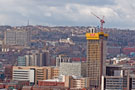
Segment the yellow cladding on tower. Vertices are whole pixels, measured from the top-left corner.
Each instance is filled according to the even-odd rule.
[[[99,33],[86,33],[86,39],[89,40],[96,40],[94,39],[99,40]]]
[[[106,34],[103,32],[99,32],[97,33],[86,33],[86,39],[89,40],[99,40],[100,38],[100,36],[108,37],[108,34]]]

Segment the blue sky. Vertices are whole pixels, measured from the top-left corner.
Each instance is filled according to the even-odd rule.
[[[105,16],[105,20],[106,22],[104,26],[108,28],[122,28],[135,29],[135,0],[0,0],[0,25],[9,25],[16,26],[27,25],[27,22],[29,18],[30,24],[34,25],[38,25],[57,26],[55,25],[62,26],[96,26],[100,25],[100,23],[98,19],[90,13],[92,12],[96,14],[96,15],[100,17]]]

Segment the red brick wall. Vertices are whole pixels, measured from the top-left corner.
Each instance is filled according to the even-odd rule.
[[[56,82],[44,81],[39,81],[38,84],[38,86],[64,86],[64,82],[58,82],[54,81]]]

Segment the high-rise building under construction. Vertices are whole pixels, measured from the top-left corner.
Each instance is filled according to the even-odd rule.
[[[86,33],[87,45],[87,62],[86,75],[89,79],[90,85],[89,84],[90,88],[101,88],[98,90],[101,90],[102,76],[104,76],[106,72],[105,64],[106,52],[106,42],[108,35],[108,34],[103,33],[105,32],[96,32],[96,29],[94,28],[90,28],[90,30]]]

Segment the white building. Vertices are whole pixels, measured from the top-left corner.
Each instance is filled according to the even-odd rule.
[[[75,45],[75,43],[69,38],[65,39],[60,39],[59,42],[62,43],[67,43],[73,45]]]
[[[30,83],[34,83],[34,76],[35,78],[34,72],[36,72],[32,69],[28,70],[20,69],[16,70],[18,69],[14,69],[13,72],[13,80],[18,81],[29,81]]]

